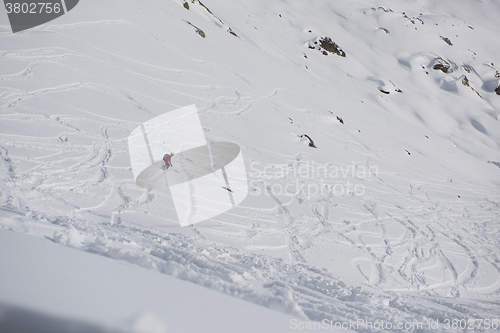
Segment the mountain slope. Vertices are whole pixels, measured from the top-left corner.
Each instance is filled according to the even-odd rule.
[[[495,1],[473,1],[458,5],[452,1],[369,1],[342,2],[310,1],[245,2],[187,1],[87,1],[56,21],[24,32],[11,34],[6,15],[1,13],[0,174],[0,226],[155,270],[309,320],[410,320],[490,318],[499,311],[500,270],[499,266],[500,176],[500,97],[495,90],[500,84],[496,15],[500,9]],[[189,104],[196,104],[208,140],[236,142],[243,150],[251,191],[244,203],[225,214],[190,228],[179,228],[170,193],[143,190],[133,183],[126,138],[135,127],[156,116]],[[339,47],[346,57],[331,52]]]

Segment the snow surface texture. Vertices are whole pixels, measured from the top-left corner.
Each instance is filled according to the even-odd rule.
[[[165,0],[135,1],[85,0],[57,21],[12,35],[5,12],[0,13],[0,227],[151,269],[307,320],[418,321],[499,317],[500,265],[500,115],[499,2],[494,0],[338,1],[195,1]],[[133,181],[126,141],[131,131],[142,123],[161,114],[191,104],[197,105],[207,140],[238,143],[245,155],[251,193],[241,205],[225,214],[189,228],[180,228],[169,192],[140,189]]]
[[[139,269],[134,265],[70,248],[6,230],[0,230],[0,250],[13,251],[14,255],[0,257],[0,290],[3,302],[11,305],[0,306],[0,312],[4,320],[0,320],[0,332],[19,332],[56,333],[79,332],[204,332],[207,327],[218,328],[224,332],[257,332],[263,326],[274,332],[286,332],[290,322],[294,317],[265,308],[152,270]],[[31,308],[43,309],[40,314],[18,306],[29,302]],[[46,267],[65,267],[56,273]],[[23,272],[18,275],[9,272]]]

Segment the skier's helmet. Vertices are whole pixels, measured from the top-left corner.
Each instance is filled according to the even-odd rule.
[[[171,156],[174,156],[174,153],[172,151]]]

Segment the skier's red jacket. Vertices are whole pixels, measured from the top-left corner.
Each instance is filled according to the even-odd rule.
[[[170,164],[170,166],[173,166],[171,161],[172,155],[168,154],[166,154],[165,156],[164,154],[163,160],[165,164]]]

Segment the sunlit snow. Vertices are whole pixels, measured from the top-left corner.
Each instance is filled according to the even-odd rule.
[[[500,325],[500,23],[500,3],[495,0],[365,0],[343,1],[311,0],[256,1],[176,0],[83,0],[70,12],[44,25],[13,34],[5,11],[0,10],[0,313],[0,327],[25,327],[31,321],[64,331],[71,326],[80,331],[155,332],[277,332],[331,329],[317,325],[363,320],[367,323],[424,323],[422,331],[437,331],[429,324],[439,322],[438,330],[464,332],[460,326],[445,327],[454,320],[472,324],[476,332],[492,330]],[[181,229],[170,191],[144,189],[135,184],[126,140],[134,129],[150,119],[191,104],[196,105],[207,141],[234,143],[242,149],[250,193],[239,206],[206,221]],[[393,327],[362,327],[343,327],[357,331],[399,331]]]

